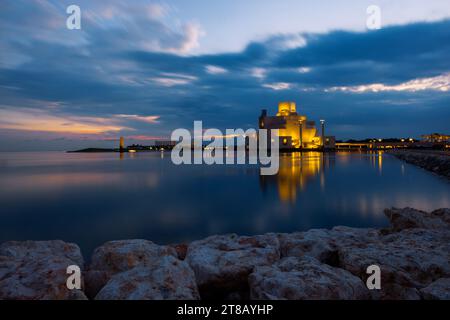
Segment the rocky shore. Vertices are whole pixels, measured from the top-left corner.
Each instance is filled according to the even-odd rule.
[[[169,245],[158,245],[146,240],[111,241],[94,250],[90,265],[86,265],[78,245],[57,241],[43,241],[7,242],[0,245],[0,299],[184,299],[188,300],[209,299],[450,299],[450,209],[441,209],[431,212],[424,212],[409,208],[401,209],[392,208],[384,211],[392,226],[386,229],[363,229],[343,227],[336,227],[330,230],[320,229],[288,234],[268,234],[255,236],[217,235],[187,244]],[[66,286],[66,267],[74,264],[80,266],[82,273],[82,290],[69,290]],[[381,290],[369,290],[366,285],[367,267],[375,264],[381,268]]]
[[[433,151],[407,150],[397,150],[389,152],[398,158],[402,160],[420,167],[439,175],[450,178],[450,152],[446,151]]]

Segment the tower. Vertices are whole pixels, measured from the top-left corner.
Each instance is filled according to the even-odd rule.
[[[120,145],[119,147],[122,152],[125,148],[124,141],[124,137],[121,136],[120,139]]]

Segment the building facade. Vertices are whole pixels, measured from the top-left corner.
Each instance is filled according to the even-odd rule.
[[[316,127],[316,123],[307,119],[306,115],[301,115],[297,113],[295,102],[280,102],[278,106],[278,113],[274,116],[270,116],[267,114],[267,110],[262,110],[262,114],[259,118],[259,129],[279,129],[278,136],[280,149],[317,149],[321,148],[332,149],[335,147],[335,136],[325,136],[325,122],[321,119],[321,131],[319,132]],[[277,137],[271,137],[272,139]]]

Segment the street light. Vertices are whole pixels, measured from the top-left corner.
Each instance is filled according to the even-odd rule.
[[[322,137],[322,146],[324,149],[325,143],[325,120],[320,120],[321,125]]]
[[[299,127],[300,133],[299,137],[300,147],[302,150],[303,146],[303,119],[300,119],[299,122]]]

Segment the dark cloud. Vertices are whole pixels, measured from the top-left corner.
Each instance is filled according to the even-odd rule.
[[[176,127],[192,127],[192,120],[203,120],[208,127],[244,127],[255,126],[257,117],[264,106],[274,113],[278,100],[293,100],[298,102],[300,110],[313,119],[327,118],[330,133],[342,138],[376,136],[418,135],[429,131],[450,131],[450,93],[431,87],[426,90],[342,92],[331,88],[367,85],[378,83],[388,86],[396,86],[415,79],[436,77],[450,73],[450,20],[388,27],[376,31],[360,32],[338,31],[320,34],[275,35],[264,41],[250,43],[242,52],[195,55],[189,55],[189,49],[194,47],[200,28],[186,25],[178,29],[171,28],[159,18],[164,8],[149,8],[145,15],[134,6],[127,6],[117,1],[110,7],[97,4],[86,13],[88,18],[81,31],[70,31],[64,28],[65,8],[63,4],[56,6],[43,6],[36,2],[23,9],[14,2],[7,2],[0,14],[1,30],[0,48],[3,52],[0,62],[0,110],[30,108],[45,110],[51,115],[64,116],[94,116],[106,118],[121,114],[134,115],[159,115],[161,120],[153,124],[138,122],[123,118],[124,125],[135,128],[135,135],[167,136]],[[274,91],[263,85],[286,83],[285,90]],[[29,18],[32,11],[35,21]]]

